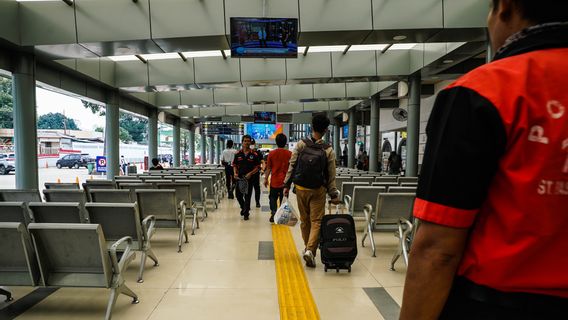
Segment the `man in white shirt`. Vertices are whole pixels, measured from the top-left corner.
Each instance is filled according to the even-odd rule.
[[[232,149],[234,144],[232,140],[228,140],[226,144],[226,149],[222,153],[222,164],[224,165],[226,174],[226,181],[228,193],[228,198],[233,200],[234,196],[233,197],[234,178],[233,169],[232,165],[236,151]]]

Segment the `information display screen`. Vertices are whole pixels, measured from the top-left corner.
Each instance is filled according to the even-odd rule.
[[[245,18],[233,17],[230,19],[231,25],[231,53],[232,57],[244,58],[248,57],[265,58],[297,58],[298,46],[297,47],[298,29],[298,19],[292,18]]]

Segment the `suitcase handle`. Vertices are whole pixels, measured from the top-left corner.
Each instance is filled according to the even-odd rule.
[[[341,204],[337,204],[336,207],[336,213],[334,214],[340,214],[340,210],[342,215],[344,212],[344,208]],[[332,207],[333,205],[330,200],[328,203],[328,214],[332,215]]]

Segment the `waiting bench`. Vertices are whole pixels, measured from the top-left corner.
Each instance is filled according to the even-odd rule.
[[[127,266],[136,256],[131,250],[132,238],[125,237],[117,241],[108,250],[105,239],[100,225],[92,224],[43,224],[31,223],[26,230],[24,223],[14,223],[0,222],[0,285],[9,286],[73,287],[82,287],[105,288],[111,289],[110,297],[106,309],[105,320],[111,320],[113,307],[121,293],[131,297],[133,305],[139,302],[137,295],[125,284],[123,273]],[[117,249],[125,244],[124,255],[119,259],[117,253]],[[0,293],[7,294],[9,300],[12,295],[5,290]]]

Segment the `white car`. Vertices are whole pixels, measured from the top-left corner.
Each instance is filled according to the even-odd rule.
[[[15,154],[0,154],[0,175],[5,175],[12,171],[15,171]]]

